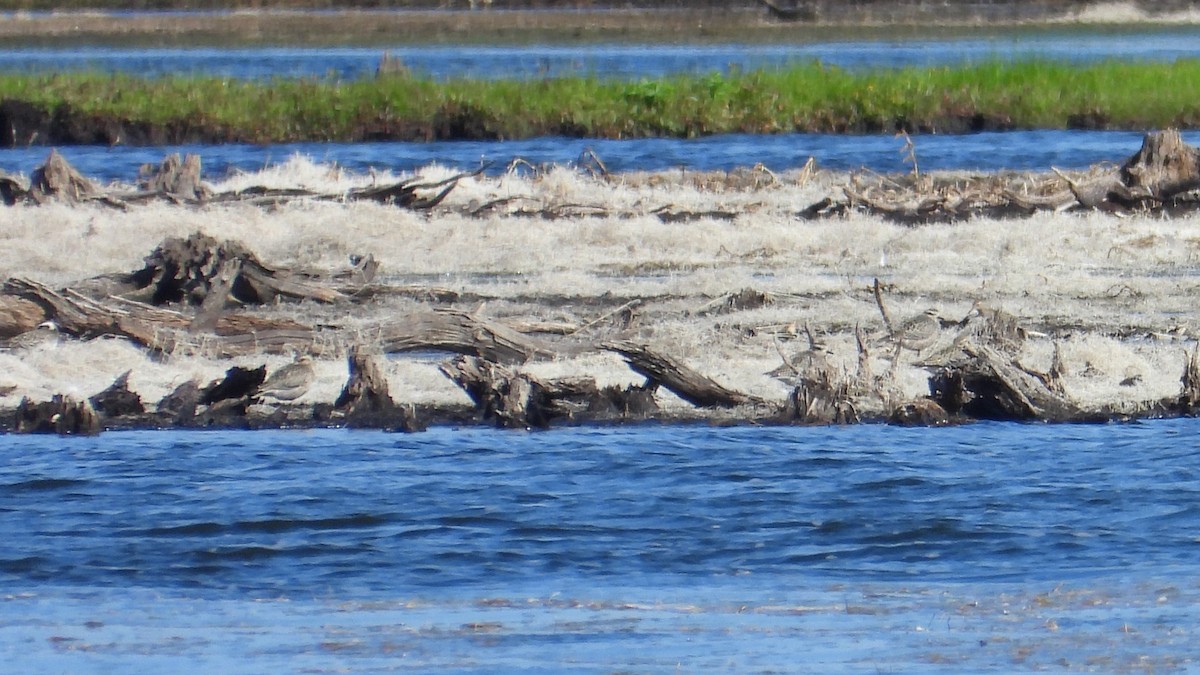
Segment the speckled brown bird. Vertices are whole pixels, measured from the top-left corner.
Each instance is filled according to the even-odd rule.
[[[292,363],[282,367],[270,374],[256,392],[256,396],[283,401],[293,401],[304,395],[308,390],[315,378],[311,357],[302,354]]]

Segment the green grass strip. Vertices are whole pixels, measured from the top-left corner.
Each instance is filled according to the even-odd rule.
[[[231,140],[270,142],[380,138],[461,137],[525,138],[549,133],[588,137],[689,137],[733,132],[776,133],[799,131],[838,132],[898,131],[952,132],[980,128],[1060,129],[1075,126],[1140,130],[1167,127],[1194,128],[1200,125],[1200,59],[1161,64],[1105,62],[1081,66],[1042,61],[985,63],[971,66],[851,72],[810,62],[782,69],[624,81],[585,76],[528,81],[432,80],[421,76],[397,75],[356,81],[284,80],[261,82],[189,77],[154,79],[92,73],[0,76],[0,99],[20,99],[51,110],[65,103],[74,111],[132,123],[184,127]]]

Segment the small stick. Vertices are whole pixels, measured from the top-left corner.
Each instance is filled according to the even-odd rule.
[[[636,308],[642,304],[642,300],[639,298],[630,301],[611,311],[591,321],[580,326],[573,331],[565,334],[567,335],[573,335],[596,325],[624,311]]]
[[[877,305],[890,336],[895,340],[896,334],[890,316],[884,304],[882,293],[882,286],[878,278],[874,278],[873,292]]]

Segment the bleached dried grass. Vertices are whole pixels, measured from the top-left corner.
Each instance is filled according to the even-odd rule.
[[[1106,2],[1090,4],[1056,19],[1050,19],[1050,23],[1114,24],[1123,25],[1146,23],[1158,23],[1186,25],[1200,23],[1200,12],[1193,8],[1161,12],[1151,12],[1132,2]]]
[[[218,238],[239,239],[268,264],[328,269],[345,267],[351,254],[373,254],[389,280],[425,283],[490,298],[481,313],[585,321],[595,316],[585,308],[528,304],[524,298],[645,297],[654,320],[634,328],[638,336],[728,385],[762,397],[781,398],[788,388],[763,374],[781,362],[773,337],[780,327],[810,325],[829,342],[839,364],[849,373],[855,365],[853,327],[879,334],[883,326],[868,287],[876,277],[889,287],[888,304],[894,316],[905,317],[935,306],[948,318],[963,318],[977,299],[1019,316],[1030,327],[1061,339],[1070,394],[1084,406],[1167,396],[1177,392],[1183,349],[1195,339],[1192,310],[1200,281],[1200,219],[1040,213],[1023,221],[978,219],[958,224],[905,227],[863,215],[816,221],[799,220],[796,212],[836,190],[846,176],[782,174],[767,187],[746,188],[675,172],[613,177],[610,182],[559,168],[537,177],[513,176],[466,178],[437,212],[424,214],[368,203],[307,202],[267,209],[244,205],[216,205],[193,209],[157,204],[117,211],[98,205],[7,208],[0,236],[0,273],[60,285],[99,274],[133,270],[163,238],[202,231]],[[161,364],[114,340],[58,345],[56,353],[0,353],[0,383],[18,386],[11,396],[100,391],[124,370],[133,369],[131,386],[152,402],[185,379],[218,377],[230,363],[183,355]],[[263,184],[335,191],[370,183],[371,176],[351,175],[296,158],[262,173],[230,177],[218,191]],[[387,368],[400,400],[466,401],[427,358],[392,357]],[[640,381],[616,357],[592,354],[532,366],[539,375],[589,374],[610,385]],[[350,317],[316,305],[279,309],[359,329],[401,314],[412,302],[397,300],[357,308]],[[713,299],[748,286],[769,293],[777,302],[749,312],[700,316],[694,313]],[[305,400],[334,399],[345,377],[345,364],[336,357],[318,363],[318,383]],[[559,208],[567,204],[606,208],[608,216],[553,219],[515,215],[511,211]],[[730,211],[736,218],[663,224],[653,213],[663,207],[678,211]],[[907,352],[897,380],[908,396],[924,394],[924,373]],[[1043,338],[1022,358],[1032,367],[1048,369],[1053,347]],[[485,217],[468,212],[497,199],[510,200]],[[246,365],[283,365],[284,357],[245,359]],[[875,349],[877,372],[885,372],[890,349]],[[1132,368],[1140,374],[1134,386],[1118,385]],[[450,172],[434,166],[421,175],[439,179]],[[803,340],[789,340],[784,348],[799,350]]]

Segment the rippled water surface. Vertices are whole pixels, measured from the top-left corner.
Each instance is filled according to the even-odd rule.
[[[121,48],[82,47],[72,50],[36,48],[0,49],[0,70],[32,72],[91,70],[161,76],[185,74],[222,76],[243,79],[268,79],[274,77],[303,77],[353,79],[373,76],[385,49],[416,73],[436,78],[524,79],[576,75],[619,78],[632,78],[756,69],[774,69],[813,61],[848,69],[889,68],[948,65],[999,60],[1042,58],[1080,63],[1109,59],[1163,62],[1200,56],[1200,48],[1190,27],[1127,33],[1066,31],[1002,35],[986,38],[879,41],[839,41],[776,45],[622,45],[434,46],[382,48]]]
[[[104,181],[133,181],[143,163],[158,164],[167,153],[195,153],[203,159],[205,179],[220,179],[235,171],[255,171],[285,162],[295,154],[362,173],[372,169],[405,172],[434,164],[472,171],[484,165],[489,174],[503,173],[518,158],[533,165],[577,163],[589,150],[601,159],[609,171],[728,170],[760,164],[773,172],[802,167],[811,156],[820,168],[846,170],[864,168],[881,172],[910,172],[903,140],[890,135],[855,136],[812,134],[778,135],[725,135],[694,139],[647,139],[625,140],[545,138],[513,141],[407,143],[303,143],[262,146],[246,145],[197,145],[154,147],[125,147],[77,146],[58,149],[83,174]],[[1143,135],[1136,132],[1020,131],[955,135],[929,135],[913,137],[920,169],[985,171],[1084,168],[1100,162],[1120,163],[1139,149]],[[0,169],[28,174],[45,160],[48,150],[45,146],[0,150]],[[1200,144],[1200,133],[1184,133],[1187,142]]]
[[[131,432],[81,439],[6,437],[0,455],[0,526],[7,540],[0,558],[0,641],[25,672],[77,671],[97,663],[139,664],[141,671],[202,662],[215,669],[248,672],[286,668],[386,668],[642,670],[800,670],[812,672],[1006,672],[1062,664],[1110,669],[1195,667],[1200,619],[1200,485],[1195,420],[1122,425],[1062,426],[983,424],[952,429],[635,427],[522,433],[443,429],[408,436],[338,430],[293,432]]]

